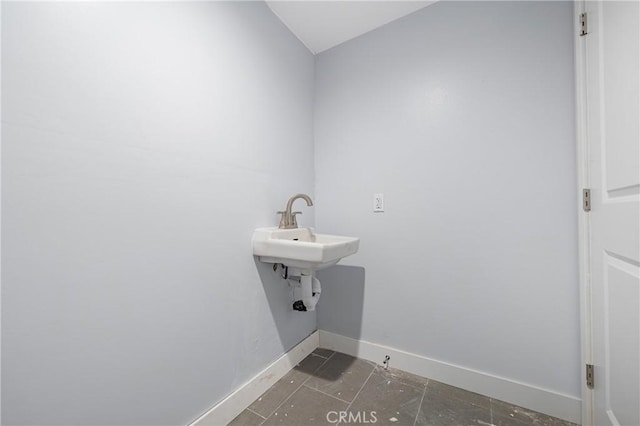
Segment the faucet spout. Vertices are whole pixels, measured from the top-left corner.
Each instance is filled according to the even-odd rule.
[[[307,206],[313,206],[313,201],[309,196],[305,194],[300,193],[291,197],[288,201],[286,209],[283,213],[283,217],[279,226],[281,228],[290,229],[298,227],[295,215],[301,212],[292,212],[293,202],[298,199],[302,199],[306,201]]]

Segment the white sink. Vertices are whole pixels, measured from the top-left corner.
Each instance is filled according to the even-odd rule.
[[[341,259],[357,252],[359,245],[359,238],[321,234],[317,234],[310,228],[280,229],[276,227],[269,228],[259,228],[254,231],[253,240],[253,254],[259,257],[260,262],[283,264],[286,266],[308,270],[319,270],[334,265]]]

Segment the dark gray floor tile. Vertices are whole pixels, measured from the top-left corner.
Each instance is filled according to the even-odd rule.
[[[491,400],[489,397],[452,386],[433,380],[429,380],[427,388],[439,395],[449,398],[469,403],[476,406],[489,409],[491,408]]]
[[[328,349],[320,348],[316,348],[313,352],[313,354],[327,358],[333,354],[335,352],[333,351]]]
[[[310,377],[327,359],[311,354],[304,359],[293,369],[277,382],[248,407],[253,411],[267,418],[275,409]]]
[[[294,369],[289,372],[249,406],[251,410],[265,417],[267,417],[273,413],[277,407],[291,395],[295,390],[299,388],[302,384],[309,376],[305,373]]]
[[[327,361],[304,385],[318,390],[346,401],[351,402],[374,368],[373,364],[367,361],[362,360],[340,353],[335,352]]]
[[[391,368],[385,369],[380,366],[376,366],[375,372],[391,380],[422,389],[428,384],[429,379],[415,375],[410,373],[395,369]]]
[[[353,401],[347,414],[361,423],[373,423],[372,411],[375,411],[375,423],[382,425],[414,425],[425,425],[452,426],[469,425],[522,426],[526,425],[545,426],[577,426],[575,424],[418,376],[390,368],[386,370],[370,362],[319,347],[266,392],[250,406],[251,411],[246,410],[229,424],[235,426],[267,424],[313,425],[320,424],[331,424],[327,418],[327,413],[335,411],[330,418],[334,424],[340,411],[346,410],[349,402]],[[260,416],[269,417],[266,421]]]
[[[247,410],[245,410],[227,425],[229,426],[257,426],[261,424],[264,420],[264,418],[257,415]]]
[[[504,402],[498,400],[492,399],[491,403],[494,426],[519,426],[528,425],[551,426],[576,426],[575,424],[553,417]]]
[[[420,388],[392,380],[387,370],[386,374],[374,372],[362,388],[350,407],[348,411],[354,415],[368,416],[369,419],[375,411],[376,423],[385,425],[392,424],[398,426],[404,425],[413,426],[418,411],[425,387]]]
[[[436,425],[440,426],[451,425],[459,426],[470,425],[491,425],[490,399],[481,395],[470,392],[434,381],[429,381],[425,393],[421,407],[416,420],[416,425]]]
[[[314,425],[325,425],[336,424],[329,421],[336,418],[338,412],[346,410],[348,404],[326,395],[303,386],[288,399],[264,423],[265,426],[276,425],[291,425],[295,426]],[[326,418],[329,413],[329,420]]]

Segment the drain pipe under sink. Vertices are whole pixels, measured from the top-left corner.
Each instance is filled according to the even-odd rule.
[[[301,273],[300,278],[300,284],[302,295],[302,300],[295,301],[293,304],[293,309],[300,311],[314,311],[320,297],[321,291],[321,285],[319,280],[310,274]]]

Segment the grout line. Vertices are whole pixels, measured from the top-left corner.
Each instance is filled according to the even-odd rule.
[[[265,417],[258,413],[252,410],[248,407],[245,409],[252,413],[266,420],[266,417]]]
[[[344,410],[348,412],[351,406],[355,401],[366,384],[375,371],[376,370],[375,365],[374,365],[369,375],[365,381],[363,383],[351,402],[347,407],[347,408]],[[338,423],[339,426],[342,423]]]
[[[318,354],[314,352],[313,352],[309,355],[313,355],[324,359],[327,359],[332,356],[335,352],[335,350],[332,354],[327,357],[328,356],[325,356]]]
[[[323,356],[312,352],[310,355],[316,357],[318,357],[324,359],[328,359],[331,355],[328,357]]]
[[[418,407],[418,412],[417,410],[416,416],[414,420],[413,426],[415,426],[417,423],[418,416],[420,415],[421,406],[422,406],[426,392],[426,391],[428,383],[427,381],[427,385],[424,386],[424,388],[422,396]]]
[[[318,366],[295,390],[284,399],[282,403],[277,406],[271,413],[270,415],[266,417],[264,421],[259,425],[261,425],[284,405],[284,403],[288,401],[294,393],[298,391],[311,377],[311,376],[321,368],[332,358],[334,354],[332,354],[332,355],[325,359],[323,363]]]
[[[493,421],[493,398],[489,398],[490,402],[490,421],[492,426],[493,426],[494,422]]]
[[[313,388],[303,383],[303,386],[309,389],[320,393],[335,399],[342,402],[349,404],[349,401],[344,400],[335,396],[322,391],[318,389]]]

